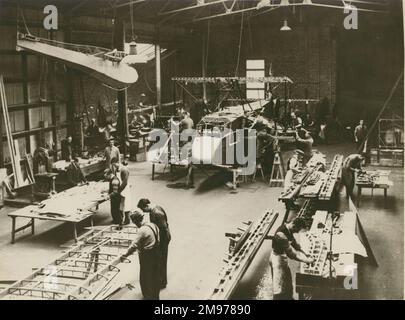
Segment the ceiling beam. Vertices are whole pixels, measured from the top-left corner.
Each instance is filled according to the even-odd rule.
[[[216,1],[207,2],[200,4],[198,4],[191,6],[175,9],[157,13],[160,15],[164,15],[176,13],[183,12],[195,9],[211,6],[219,4],[223,4],[223,3],[231,1],[232,0],[214,0]]]
[[[115,5],[113,5],[113,8],[119,8],[131,5],[132,3],[132,5],[142,3],[148,1],[146,0],[133,0],[128,2]]]
[[[288,7],[322,7],[327,8],[340,9],[344,10],[346,8],[345,4],[347,5],[355,3],[372,5],[385,6],[387,5],[381,2],[373,2],[357,0],[341,0],[339,1],[335,1],[341,3],[341,5],[327,4],[321,3],[317,3],[313,1],[310,3],[291,3],[287,6],[278,4],[271,4],[263,6],[257,9],[260,10],[264,10],[269,8]],[[386,13],[387,11],[386,10],[378,9],[371,9],[360,7],[356,7],[357,11],[369,12],[378,13]],[[260,13],[256,15],[259,15],[263,13]]]
[[[225,11],[224,13],[220,13],[212,15],[202,17],[194,18],[191,22],[196,22],[223,17],[236,14],[240,14],[244,12],[252,11],[257,10],[258,12],[257,14],[253,14],[253,16],[264,14],[284,6],[280,6],[280,4],[271,4],[257,9],[257,5],[247,8],[231,11]],[[327,8],[340,9],[344,10],[345,8],[344,4],[340,5],[324,4],[312,2],[311,4],[299,3],[290,3],[289,6],[294,7],[292,6],[319,7],[323,7]],[[384,2],[374,2],[358,0],[345,0],[349,3],[357,3],[375,5],[381,6],[385,6],[387,4]],[[386,10],[376,10],[358,7],[356,7],[357,11],[377,13],[386,13]]]
[[[245,12],[257,10],[255,5],[252,7],[246,8],[232,11],[228,12],[221,13],[203,17],[193,19],[193,22],[197,22],[207,20],[216,18],[221,17],[237,14],[240,14]]]

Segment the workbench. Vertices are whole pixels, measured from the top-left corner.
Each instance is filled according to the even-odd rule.
[[[327,298],[332,299],[354,297],[359,298],[359,293],[358,280],[360,257],[369,258],[377,267],[378,265],[362,226],[360,220],[356,211],[349,211],[333,216],[326,211],[317,211],[312,218],[312,223],[310,229],[307,233],[300,234],[300,244],[304,252],[314,257],[315,261],[313,264],[300,263],[300,268],[296,275],[296,291],[301,299],[309,296],[313,298]]]
[[[385,205],[387,204],[388,190],[393,185],[393,181],[389,180],[390,171],[386,170],[375,170],[373,171],[366,171],[362,173],[357,173],[355,182],[357,187],[357,207],[360,207],[360,202],[362,193],[362,189],[371,189],[371,193],[373,197],[374,189],[383,189],[384,193],[384,201]]]
[[[84,176],[86,177],[92,174],[103,171],[106,167],[106,162],[104,158],[102,157],[95,157],[88,159],[78,158],[79,160],[79,165],[82,171]],[[53,164],[53,169],[55,172],[62,173],[66,173],[67,168],[70,164],[70,162],[63,160],[59,160]]]
[[[89,218],[92,226],[93,224],[92,217],[97,211],[99,205],[108,199],[107,195],[108,187],[108,182],[91,182],[88,184],[71,188],[59,193],[52,197],[41,202],[37,205],[31,205],[7,214],[12,220],[11,243],[14,243],[16,234],[30,227],[33,235],[35,231],[35,219],[71,223],[73,227],[73,233],[75,241],[77,241],[77,224]],[[21,227],[17,228],[17,218],[25,218],[30,219],[29,223]]]

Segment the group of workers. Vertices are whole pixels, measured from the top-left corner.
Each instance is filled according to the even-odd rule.
[[[149,199],[144,198],[139,200],[137,207],[141,210],[139,211],[134,211],[130,217],[132,221],[138,228],[138,230],[134,240],[126,252],[122,257],[123,260],[137,251],[139,256],[140,270],[139,279],[142,293],[145,300],[159,300],[160,289],[161,290],[167,287],[167,269],[168,249],[171,239],[171,235],[166,212],[162,207],[152,205]]]
[[[132,211],[131,186],[129,182],[130,172],[125,162],[121,160],[120,152],[112,138],[105,150],[106,168],[103,177],[109,181],[109,188],[112,222],[120,227],[127,224],[134,223],[138,229],[134,240],[121,259],[125,260],[137,250],[139,256],[140,272],[140,285],[144,299],[159,300],[160,291],[167,286],[167,266],[168,248],[171,238],[167,215],[162,207],[153,205],[147,198],[140,199],[137,205],[138,210]],[[270,258],[274,299],[292,299],[293,295],[292,275],[288,263],[288,258],[305,263],[312,263],[314,258],[304,252],[293,236],[306,228],[305,221],[298,217],[288,222],[284,223],[277,229],[272,242],[272,252]],[[287,172],[285,178],[285,188],[290,185],[293,177],[297,170],[311,158],[314,140],[309,131],[303,128],[303,120],[291,112],[291,125],[296,131],[295,136],[297,149],[292,157],[287,161]],[[344,160],[342,171],[342,182],[346,189],[346,197],[352,197],[355,183],[355,173],[361,171],[361,165],[364,160],[363,150],[367,135],[367,128],[361,120],[354,132],[358,153],[350,155]],[[68,168],[68,178],[71,186],[87,182],[81,171],[77,157],[72,156],[72,138],[68,137],[62,145],[62,157],[67,160],[73,159]],[[273,154],[279,150],[274,133],[269,131],[259,118],[256,125],[259,153],[259,157],[263,156],[265,150],[269,148]],[[183,112],[179,123],[181,130],[193,128],[194,124],[189,114]]]
[[[288,264],[288,259],[296,260],[305,263],[312,263],[314,258],[303,251],[295,239],[294,234],[306,229],[305,222],[302,218],[297,217],[289,222],[283,223],[277,230],[273,238],[272,245],[272,252],[270,258],[270,263],[272,275],[273,297],[274,300],[288,300],[293,299],[293,285],[291,271]],[[354,139],[356,143],[356,153],[351,154],[344,159],[342,166],[341,185],[345,187],[346,197],[353,199],[353,192],[355,184],[356,174],[362,172],[362,164],[365,161],[367,149],[366,145],[367,141],[368,130],[364,123],[364,120],[360,120],[354,131]],[[296,136],[297,148],[293,154],[287,162],[287,171],[285,177],[284,191],[288,190],[293,183],[293,176],[302,168],[312,155],[312,145],[314,141],[309,132],[302,128],[302,121],[293,112],[291,115],[292,122],[291,124],[296,131]],[[299,206],[293,201],[286,202],[287,212],[291,209],[298,210]]]
[[[171,237],[167,216],[165,210],[159,206],[153,206],[148,199],[140,199],[137,206],[140,211],[132,211],[132,196],[131,185],[129,180],[130,174],[126,160],[122,161],[119,149],[115,145],[113,139],[110,139],[109,144],[105,149],[105,158],[107,167],[104,172],[104,179],[109,182],[109,188],[110,210],[113,224],[119,228],[132,222],[138,227],[138,231],[134,240],[126,253],[121,259],[124,259],[137,251],[139,255],[140,271],[140,283],[141,289],[144,299],[158,300],[160,289],[166,288],[167,283],[167,265],[168,247]],[[68,182],[71,187],[87,183],[80,167],[78,158],[71,154],[71,148],[66,148],[66,159],[73,159],[67,169]],[[67,142],[72,142],[68,138]]]

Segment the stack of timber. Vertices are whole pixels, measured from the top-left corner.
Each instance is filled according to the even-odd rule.
[[[12,135],[11,126],[8,109],[7,99],[5,91],[5,87],[3,77],[4,76],[0,75],[0,99],[3,116],[4,120],[7,139],[10,156],[13,173],[14,179],[14,189],[24,186],[25,182],[24,181],[22,172],[20,164],[20,154],[19,150],[16,145]]]
[[[232,250],[228,255],[228,259],[225,260],[225,264],[220,273],[218,282],[209,298],[212,300],[226,300],[231,298],[236,288],[238,283],[242,278],[266,237],[277,219],[279,214],[272,211],[268,211],[263,214],[261,218],[253,224],[249,224],[247,229],[239,236],[239,239],[244,239],[244,241],[240,241],[239,248],[238,250]]]
[[[341,170],[343,162],[343,155],[335,155],[330,168],[328,172],[327,171],[327,176],[319,194],[319,199],[322,200],[330,200],[331,198],[336,185],[341,175]]]

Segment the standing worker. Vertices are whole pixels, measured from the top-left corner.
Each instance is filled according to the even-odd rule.
[[[364,123],[364,120],[360,120],[359,123],[359,125],[355,127],[354,134],[356,144],[357,148],[357,152],[361,152],[360,148],[363,144],[367,135],[367,127]]]
[[[160,272],[160,288],[162,289],[167,286],[167,268],[168,250],[168,246],[171,239],[171,235],[168,222],[167,215],[165,211],[162,207],[158,206],[152,206],[150,200],[145,198],[139,200],[138,204],[138,208],[145,212],[149,213],[150,221],[158,226],[160,233],[160,241],[161,259],[162,257]]]
[[[71,160],[73,157],[73,149],[72,136],[68,135],[65,139],[61,141],[61,155],[63,160],[67,161],[71,161]]]
[[[110,181],[110,188],[109,193],[112,193],[112,181],[117,178],[119,182],[119,189],[118,191],[120,195],[120,203],[119,210],[122,214],[122,219],[118,219],[118,216],[114,216],[112,212],[117,212],[118,208],[113,208],[113,203],[111,203],[111,209],[113,221],[114,224],[129,224],[129,214],[132,208],[131,187],[129,183],[129,177],[130,173],[128,167],[123,165],[121,167],[117,158],[112,158],[111,161],[110,169],[106,170],[104,174],[105,179]]]
[[[364,159],[363,155],[357,154],[351,154],[344,160],[342,168],[342,182],[345,187],[346,191],[346,197],[349,198],[353,198],[353,191],[355,183],[355,173],[361,171],[361,164]]]
[[[123,213],[121,208],[121,204],[123,201],[122,197],[120,193],[120,180],[115,176],[111,179],[110,184],[109,194],[110,200],[110,207],[112,219],[112,224],[116,224],[120,226],[123,224],[124,218],[124,213]]]
[[[114,158],[116,158],[119,164],[120,162],[120,153],[119,149],[115,146],[113,137],[109,140],[109,144],[105,149],[106,168],[109,169],[111,165],[111,160]]]
[[[136,251],[138,251],[140,267],[140,272],[139,277],[141,290],[145,300],[159,300],[160,287],[160,283],[159,279],[161,255],[160,254],[159,244],[160,240],[159,235],[159,228],[153,223],[144,222],[144,216],[142,213],[135,211],[131,216],[132,221],[138,228],[135,238],[128,250],[121,258],[125,259]]]
[[[364,156],[367,154],[367,133],[368,129],[366,125],[364,124],[364,120],[359,120],[359,125],[355,128],[354,132],[354,136],[356,144],[356,152]]]
[[[301,218],[298,217],[291,221],[280,226],[277,230],[272,241],[272,252],[270,258],[270,262],[272,274],[273,292],[273,300],[293,300],[293,287],[291,271],[288,264],[288,258],[306,263],[313,263],[314,259],[310,257],[304,252],[302,250],[300,246],[296,241],[293,234],[299,232],[305,228],[305,221]]]

